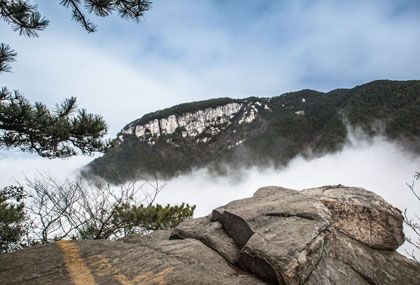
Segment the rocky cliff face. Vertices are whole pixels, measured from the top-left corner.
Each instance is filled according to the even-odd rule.
[[[124,140],[124,135],[134,135],[141,141],[147,140],[149,145],[154,145],[157,137],[164,136],[169,136],[173,134],[178,130],[181,134],[183,138],[188,138],[193,139],[204,133],[209,136],[195,142],[207,142],[210,137],[218,135],[223,130],[224,130],[233,123],[238,114],[242,111],[242,117],[237,124],[249,123],[256,119],[259,107],[263,106],[259,101],[248,103],[231,103],[216,107],[192,112],[186,112],[179,115],[172,114],[164,118],[152,120],[144,124],[138,124],[134,123],[127,125],[120,133],[119,138],[120,142]],[[265,104],[264,108],[269,108]]]
[[[265,187],[260,189],[250,198],[235,201],[216,209],[208,216],[186,221],[172,231],[158,231],[148,235],[127,236],[120,241],[66,241],[48,245],[35,247],[0,256],[0,283],[5,284],[97,284],[257,284],[315,285],[419,284],[420,276],[420,265],[394,251],[404,241],[401,212],[390,205],[377,195],[364,189],[336,185],[298,191],[277,187]]]

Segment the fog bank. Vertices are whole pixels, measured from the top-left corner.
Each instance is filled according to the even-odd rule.
[[[368,140],[350,136],[350,142],[341,152],[307,160],[301,157],[293,159],[286,168],[280,170],[268,169],[261,170],[256,168],[244,170],[240,180],[227,177],[216,177],[212,175],[205,169],[201,169],[189,174],[180,176],[167,182],[167,186],[158,196],[156,202],[163,204],[179,204],[183,202],[196,205],[195,217],[208,215],[215,208],[236,199],[250,197],[258,188],[271,185],[284,187],[298,190],[326,185],[334,185],[339,184],[350,186],[362,187],[378,194],[402,211],[408,208],[408,213],[412,218],[416,214],[420,216],[420,204],[410,192],[406,183],[412,183],[415,171],[420,171],[420,157],[406,151],[381,137]],[[38,171],[43,173],[47,172],[60,179],[74,175],[76,169],[91,161],[93,157],[76,157],[65,160],[50,160],[19,153],[10,153],[0,157],[0,186],[13,185],[13,180],[22,181],[24,176],[33,177]],[[420,181],[418,181],[416,189],[420,189]],[[404,254],[405,245],[399,251]]]
[[[291,161],[288,167],[279,170],[254,168],[245,170],[239,181],[228,177],[216,177],[212,175],[204,168],[187,175],[183,175],[169,181],[165,189],[158,198],[159,203],[179,203],[183,201],[197,205],[196,216],[203,216],[209,214],[213,208],[220,206],[232,200],[251,196],[260,187],[272,185],[290,188],[298,190],[320,186],[340,184],[365,188],[378,194],[401,210],[419,208],[417,204],[405,183],[413,181],[413,176],[420,168],[420,156],[416,156],[385,140],[381,136],[369,141],[354,141],[348,145],[340,152],[309,160],[299,157]]]
[[[197,205],[195,217],[205,216],[211,213],[212,209],[225,204],[233,200],[252,196],[257,189],[264,186],[280,186],[298,190],[326,185],[332,185],[341,184],[347,186],[363,187],[380,195],[387,201],[402,211],[408,208],[408,213],[412,218],[416,214],[420,217],[420,201],[416,200],[406,184],[412,182],[415,171],[420,171],[420,156],[416,156],[385,140],[381,136],[369,141],[353,141],[340,152],[309,160],[299,157],[291,161],[287,168],[280,170],[267,169],[261,170],[255,168],[246,170],[241,180],[233,180],[227,177],[214,177],[204,168],[191,174],[178,177],[168,182],[166,188],[158,197],[157,202],[177,204],[183,202]],[[405,244],[399,249],[400,253],[405,254],[405,250],[413,250],[410,246]],[[405,227],[406,234],[416,239]],[[420,189],[420,180],[417,184],[417,189]]]

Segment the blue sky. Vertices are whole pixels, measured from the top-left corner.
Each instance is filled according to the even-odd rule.
[[[418,1],[299,1],[246,1],[242,0],[222,1],[218,0],[208,1],[185,0],[173,1],[154,1],[151,10],[146,13],[142,23],[137,24],[123,20],[116,16],[103,19],[90,17],[98,26],[98,32],[88,35],[77,22],[71,21],[71,13],[56,3],[52,4],[40,0],[31,2],[37,3],[42,14],[50,20],[50,26],[36,40],[21,37],[4,23],[0,23],[1,40],[11,45],[20,54],[13,66],[13,73],[1,75],[2,83],[10,88],[21,90],[31,101],[42,101],[51,106],[70,96],[77,96],[80,107],[104,116],[110,127],[109,135],[113,137],[125,124],[147,113],[179,103],[226,96],[240,98],[251,96],[275,96],[285,92],[308,88],[322,91],[353,86],[377,79],[418,79],[420,74],[420,19],[418,15],[420,5]]]

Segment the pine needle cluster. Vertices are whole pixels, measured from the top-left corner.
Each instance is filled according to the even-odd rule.
[[[43,104],[38,102],[32,104],[17,90],[11,91],[5,87],[0,87],[0,148],[17,148],[23,151],[34,152],[44,157],[52,158],[72,156],[78,154],[91,154],[95,152],[105,152],[112,144],[104,139],[108,127],[101,116],[87,113],[85,109],[76,109],[76,98],[72,97],[57,105],[54,111],[49,109]],[[152,2],[144,0],[62,0],[59,5],[72,10],[73,20],[80,23],[87,32],[95,32],[98,28],[86,16],[86,14],[93,14],[100,17],[106,17],[115,12],[125,19],[139,22],[145,11],[149,10]],[[31,4],[30,0],[0,0],[0,18],[10,25],[12,29],[27,37],[38,37],[38,32],[44,30],[50,22],[39,13],[37,5]],[[10,63],[14,62],[17,54],[10,46],[4,43],[0,43],[0,72],[10,72],[11,68]]]

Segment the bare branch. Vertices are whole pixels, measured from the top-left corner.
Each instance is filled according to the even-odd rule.
[[[412,231],[417,237],[417,241],[413,241],[411,238],[406,236],[406,241],[410,244],[415,248],[420,251],[420,224],[415,220],[420,221],[420,220],[419,216],[415,215],[416,219],[416,220],[409,218],[408,213],[407,215],[407,210],[406,208],[403,215],[404,219],[404,222]],[[414,196],[420,201],[420,194],[417,193],[414,188],[415,184],[415,180],[410,184],[406,183],[409,189]],[[408,255],[416,261],[419,262],[415,255],[415,251],[413,249],[411,253],[407,251],[406,252]],[[420,179],[420,173],[416,171],[414,178],[416,180]]]

